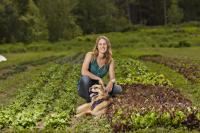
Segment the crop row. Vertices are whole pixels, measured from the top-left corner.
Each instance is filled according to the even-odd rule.
[[[2,128],[11,124],[14,117],[17,113],[21,111],[28,106],[34,96],[37,95],[37,94],[44,85],[48,83],[51,78],[52,72],[59,68],[55,67],[51,67],[46,71],[41,73],[41,75],[36,80],[31,83],[27,84],[28,85],[24,88],[20,89],[16,97],[10,105],[1,107],[0,114],[0,127]]]
[[[65,89],[60,90],[59,94],[59,98],[55,100],[54,104],[52,105],[53,107],[51,111],[51,115],[46,115],[44,119],[43,118],[44,126],[44,127],[49,128],[47,127],[56,128],[61,128],[65,127],[70,124],[69,123],[71,117],[74,113],[77,100],[77,93],[76,89],[77,81],[79,76],[80,70],[79,71],[80,67],[79,65],[73,65],[73,67],[70,71],[67,76],[68,77],[67,80],[65,80],[63,88]]]
[[[192,106],[191,101],[183,96],[180,91],[176,89],[163,86],[146,85],[140,84],[135,84],[133,85],[122,85],[123,89],[123,94],[113,98],[113,103],[109,108],[107,114],[108,119],[112,127],[115,132],[120,131],[127,131],[140,129],[144,128],[155,127],[176,127],[174,128],[181,127],[187,127],[190,129],[196,129],[200,130],[200,111],[198,107]]]
[[[195,129],[200,130],[200,111],[197,107],[193,107],[191,101],[185,98],[178,89],[172,88],[172,83],[161,74],[153,73],[148,70],[142,63],[136,60],[130,59],[122,60],[124,59],[117,59],[116,62],[116,74],[118,78],[118,83],[122,84],[123,90],[123,94],[117,97],[113,98],[113,103],[109,109],[107,115],[112,128],[113,128],[114,132],[135,130],[143,128],[147,128],[156,126],[167,127],[178,127],[185,126],[191,129]]]
[[[116,62],[116,74],[118,78],[118,83],[123,84],[132,84],[136,83],[149,84],[155,85],[168,86],[172,86],[172,84],[168,79],[167,80],[163,74],[158,74],[154,72],[150,72],[142,63],[136,60],[130,59],[130,58],[128,59],[118,59]]]
[[[38,80],[30,84],[28,84],[25,88],[20,91],[13,103],[5,107],[2,107],[0,111],[0,128],[10,127],[20,129],[28,128],[28,129],[32,128],[36,128],[42,124],[42,128],[47,127],[55,127],[54,125],[57,120],[58,126],[63,124],[62,123],[66,124],[69,119],[72,112],[74,108],[73,104],[76,99],[75,94],[75,83],[77,76],[78,68],[80,68],[75,66],[71,71],[72,66],[68,65],[54,65],[48,69],[47,72],[42,73]]]
[[[198,61],[193,61],[190,59],[181,59],[177,58],[165,57],[157,55],[153,56],[147,56],[149,55],[140,57],[141,60],[147,61],[151,61],[157,63],[163,64],[177,71],[183,75],[189,80],[194,83],[200,83],[200,62]]]
[[[64,69],[65,68],[59,67],[59,71],[54,71],[51,78],[52,78],[48,84],[44,84],[46,85],[40,89],[42,90],[34,97],[29,105],[22,111],[17,114],[16,115],[14,121],[12,122],[12,126],[17,127],[27,128],[28,127],[33,127],[36,125],[37,121],[39,121],[42,115],[44,115],[48,110],[48,108],[56,97],[57,91],[58,93],[59,86],[62,82],[63,75],[65,74]]]
[[[168,112],[159,113],[157,112],[148,112],[144,113],[136,112],[132,112],[129,116],[125,116],[122,109],[119,109],[113,117],[111,124],[111,125],[114,129],[115,133],[117,131],[124,131],[141,129],[153,127],[175,127],[173,128],[182,127],[186,127],[191,130],[191,129],[195,129],[200,130],[199,123],[200,125],[200,113],[197,113],[196,115],[192,112],[185,113],[181,111],[174,111],[172,114]]]

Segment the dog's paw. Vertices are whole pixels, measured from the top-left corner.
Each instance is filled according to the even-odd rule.
[[[73,117],[78,118],[80,117],[80,114],[78,114]]]
[[[103,114],[98,115],[94,116],[94,120],[95,118],[97,120],[102,118],[106,116]]]

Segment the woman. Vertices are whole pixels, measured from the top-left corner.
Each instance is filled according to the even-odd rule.
[[[88,52],[86,55],[83,63],[81,72],[82,76],[78,84],[78,94],[82,97],[88,102],[90,102],[89,89],[92,85],[96,84],[100,84],[104,86],[104,83],[102,79],[108,72],[109,74],[109,79],[110,79],[105,88],[107,92],[111,95],[120,93],[122,90],[121,86],[115,84],[115,80],[114,61],[112,55],[111,44],[109,40],[106,36],[99,36],[96,40],[96,42],[93,52]]]

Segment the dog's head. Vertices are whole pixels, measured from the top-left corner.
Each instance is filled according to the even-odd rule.
[[[103,95],[105,95],[106,92],[102,85],[98,85],[97,84],[93,85],[93,86],[89,88],[90,96],[91,97]]]

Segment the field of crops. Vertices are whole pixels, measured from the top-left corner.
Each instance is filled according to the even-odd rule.
[[[100,118],[96,118],[92,116],[86,116],[79,118],[74,118],[76,107],[85,102],[77,93],[77,83],[80,77],[81,66],[84,56],[87,51],[92,49],[97,35],[91,35],[78,37],[71,41],[52,44],[45,42],[40,42],[27,45],[19,44],[10,44],[0,45],[0,53],[9,59],[5,62],[0,62],[0,132],[29,132],[27,131],[45,132],[134,132],[200,132],[200,51],[200,40],[198,36],[200,33],[199,27],[187,26],[177,28],[158,27],[156,28],[142,28],[132,32],[122,33],[109,33],[105,34],[111,39],[113,50],[113,56],[115,60],[117,83],[121,85],[123,89],[122,94],[112,97],[113,101],[109,107],[106,115]],[[107,77],[103,80],[107,81]]]

